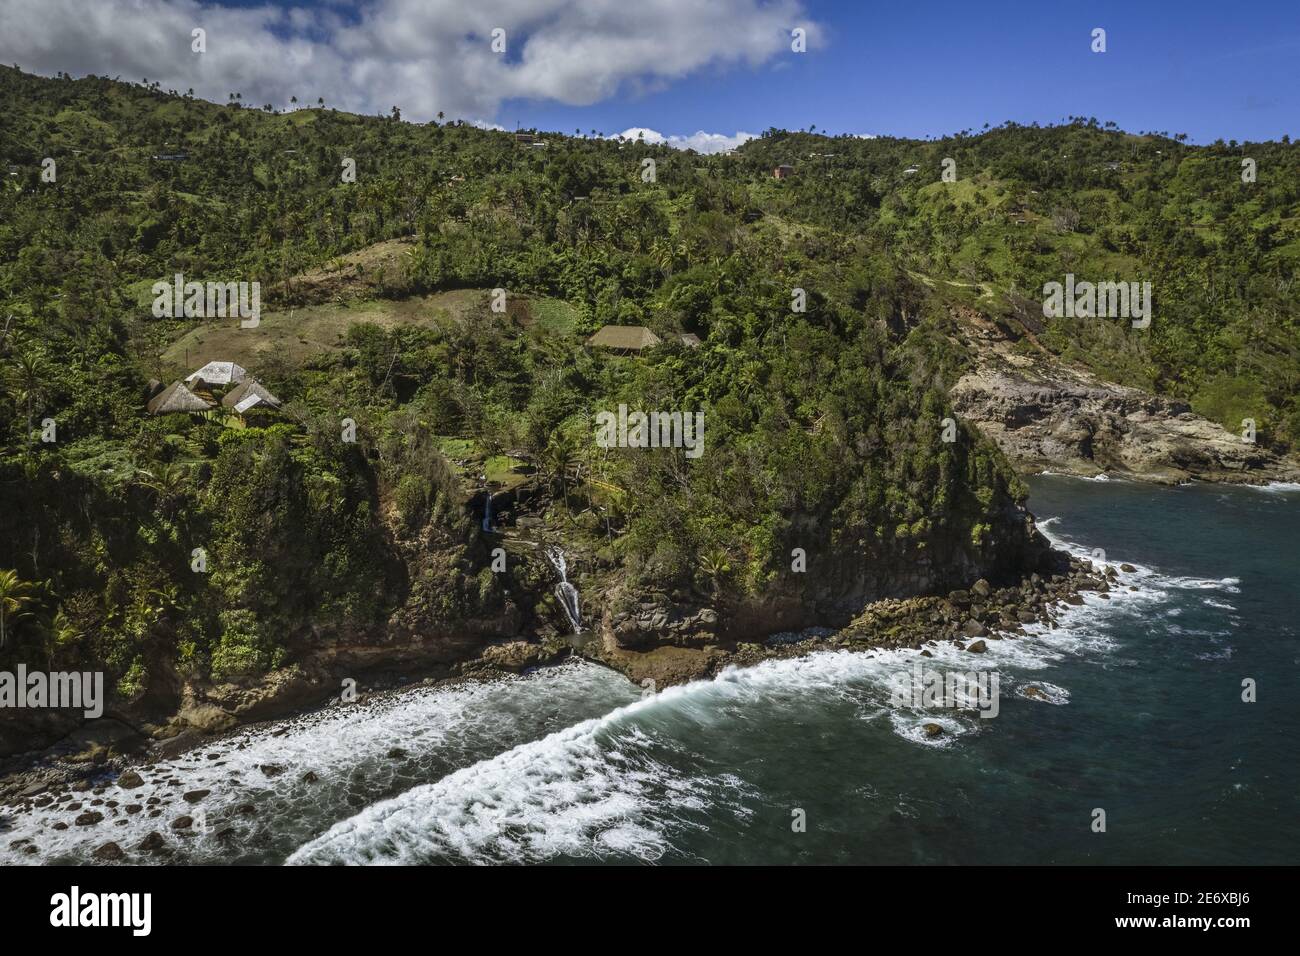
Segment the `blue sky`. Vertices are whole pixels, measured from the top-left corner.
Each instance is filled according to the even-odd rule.
[[[1195,141],[1300,138],[1300,0],[1080,2],[1076,0],[898,0],[415,0],[1,0],[0,60],[37,72],[143,77],[223,103],[237,89],[246,103],[289,108],[290,97],[373,114],[399,105],[407,119],[426,120],[438,113],[482,123],[610,134],[641,126],[669,135],[756,133],[774,127],[921,137],[1012,121],[1051,123],[1073,114],[1116,121],[1123,129],[1185,132]],[[487,37],[494,24],[507,28],[510,46],[504,57],[489,51]],[[809,52],[790,52],[790,28],[809,27]],[[206,28],[209,46],[201,57],[189,50],[192,27]],[[1092,30],[1106,30],[1107,52],[1091,52]]]
[[[1126,130],[1163,130],[1189,133],[1193,141],[1275,139],[1286,133],[1300,138],[1300,0],[1262,0],[1258,3],[1156,2],[1083,3],[1060,0],[959,2],[907,0],[889,4],[826,0],[807,4],[810,14],[824,25],[825,45],[802,56],[783,56],[757,69],[706,70],[652,95],[619,98],[585,108],[516,100],[503,105],[499,122],[562,129],[619,129],[636,124],[676,135],[701,129],[726,132],[817,126],[819,130],[925,137],[1006,121],[1050,123],[1072,114],[1113,120]],[[1092,28],[1107,30],[1107,53],[1091,53]]]

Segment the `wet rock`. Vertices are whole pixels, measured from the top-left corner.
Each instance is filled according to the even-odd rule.
[[[136,849],[144,852],[157,853],[164,849],[166,845],[164,838],[156,831],[151,831],[141,842]]]
[[[114,861],[122,859],[124,855],[124,850],[116,843],[111,841],[102,845],[95,850],[92,855],[94,859],[105,861]]]
[[[301,781],[304,783],[316,783],[319,779],[318,775],[312,771],[308,771],[302,776]]]
[[[983,653],[987,651],[987,646],[984,640],[976,640],[967,646],[966,651],[973,653]]]
[[[193,824],[193,818],[188,815],[183,815],[173,820],[170,825],[173,830],[187,830],[191,828]]]
[[[104,819],[104,815],[98,811],[87,810],[76,817],[73,822],[78,826],[90,826],[99,823]]]
[[[265,764],[258,767],[267,778],[275,777],[283,773],[285,768],[283,766],[274,764]]]
[[[1126,563],[1122,563],[1120,566],[1120,571],[1127,573],[1133,573],[1137,571],[1136,567],[1130,564]]]
[[[976,638],[987,636],[988,632],[984,625],[975,620],[969,620],[963,626],[961,632],[964,636]]]
[[[237,808],[236,812],[242,815],[256,815],[257,811],[256,807],[251,803],[246,803],[241,805]]]
[[[1028,685],[1023,688],[1023,696],[1033,699],[1046,701],[1050,699],[1043,690],[1033,685]]]
[[[130,804],[125,807],[125,812],[129,815],[133,815],[142,812],[143,806],[139,804]]]
[[[197,789],[199,790],[188,791],[182,795],[184,800],[189,803],[194,804],[199,802],[211,792],[209,789]]]
[[[972,595],[979,598],[984,599],[989,597],[992,590],[989,582],[985,579],[981,578],[973,584],[970,590]]]
[[[132,789],[143,785],[145,781],[138,773],[133,770],[127,770],[117,777],[117,786],[128,789]]]
[[[60,821],[53,824],[51,828],[55,830],[60,831],[68,829],[68,823]]]
[[[942,736],[944,730],[942,726],[936,723],[927,723],[923,725],[923,730],[928,738],[936,738]]]

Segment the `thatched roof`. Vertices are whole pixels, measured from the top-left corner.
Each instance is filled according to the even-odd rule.
[[[212,361],[185,378],[190,383],[200,380],[208,384],[221,386],[243,382],[247,376],[246,369],[233,362]]]
[[[622,350],[639,350],[660,344],[661,340],[647,328],[642,326],[628,326],[606,325],[588,339],[587,344],[591,346]]]
[[[181,412],[205,412],[215,404],[194,393],[181,381],[176,381],[150,400],[147,406],[148,412],[153,415]]]
[[[241,412],[259,404],[264,404],[276,408],[280,407],[281,401],[264,386],[254,378],[247,378],[223,397],[222,404]],[[249,398],[256,401],[248,402]]]

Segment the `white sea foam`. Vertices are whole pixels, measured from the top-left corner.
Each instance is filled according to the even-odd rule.
[[[159,831],[187,862],[223,862],[246,857],[280,859],[328,821],[346,818],[359,806],[515,744],[581,712],[595,713],[628,699],[635,691],[620,677],[590,664],[547,669],[524,678],[495,683],[469,683],[451,687],[415,689],[331,708],[286,722],[254,728],[208,744],[179,758],[137,768],[146,784],[130,790],[108,781],[101,796],[74,793],[74,800],[20,813],[1,806],[0,863],[85,862],[94,848],[112,839],[129,852],[129,862],[150,861],[152,857],[132,851],[150,831]],[[205,827],[184,833],[170,829],[171,822],[184,814],[203,820]],[[104,821],[90,826],[73,825],[73,817],[86,809],[104,813]],[[211,792],[193,805],[181,800],[182,793],[199,790]],[[82,802],[81,811],[66,811],[68,802]],[[141,812],[126,814],[126,806],[144,805]],[[51,828],[57,821],[70,824],[64,831]],[[37,846],[37,854],[23,853],[26,845]],[[251,803],[256,815],[238,812]],[[166,802],[148,806],[150,797]]]
[[[1067,704],[1070,698],[1070,693],[1066,688],[1040,679],[1036,679],[1016,687],[1015,691],[1018,696],[1031,700],[1059,706]]]
[[[191,862],[228,862],[252,851],[294,863],[519,862],[561,858],[657,860],[672,852],[679,836],[728,814],[742,823],[756,809],[758,793],[735,766],[719,772],[689,750],[689,741],[752,723],[760,708],[763,721],[796,725],[813,701],[847,701],[859,720],[879,722],[908,744],[941,750],[965,747],[981,733],[997,733],[997,723],[968,713],[893,706],[890,694],[895,677],[921,658],[919,649],[822,652],[736,669],[627,704],[638,691],[620,677],[591,665],[575,664],[512,682],[408,692],[356,709],[340,708],[272,727],[249,730],[147,772],[147,786],[128,792],[110,784],[103,796],[120,804],[96,827],[51,831],[50,824],[70,815],[47,808],[16,816],[0,841],[0,862],[86,860],[90,849],[111,838],[129,850],[155,828]],[[956,671],[997,670],[1004,695],[1033,683],[1053,705],[1069,701],[1069,690],[1033,676],[1074,655],[1109,657],[1115,644],[1103,622],[1144,615],[1174,587],[1230,589],[1235,580],[1175,579],[1138,565],[1135,573],[1123,573],[1109,600],[1086,592],[1081,605],[1056,608],[1056,625],[1031,624],[1016,638],[986,640],[986,653],[976,655],[939,640],[928,646],[927,666]],[[173,817],[191,809],[176,798],[190,789],[212,789],[199,805],[213,824],[205,834],[178,838],[167,826]],[[165,794],[171,803],[160,817],[126,816],[121,805]],[[26,837],[40,847],[37,856],[24,856],[11,842]],[[259,810],[252,821],[231,812],[248,802]],[[384,759],[394,746],[410,751],[410,761]],[[1086,549],[1054,537],[1055,544],[1087,558]],[[925,723],[938,723],[945,732],[934,738],[925,733]],[[267,778],[261,766],[285,766],[284,774]],[[233,826],[234,840],[220,841],[214,831]],[[301,781],[307,770],[319,776],[314,784]]]
[[[289,863],[537,862],[560,857],[658,859],[674,847],[677,834],[705,825],[709,815],[751,813],[756,791],[742,778],[708,772],[684,748],[695,733],[683,733],[683,725],[707,735],[712,727],[751,722],[759,708],[764,722],[797,724],[810,699],[840,698],[852,703],[861,720],[884,720],[898,737],[922,747],[951,748],[992,722],[971,714],[890,704],[895,677],[920,659],[929,667],[952,670],[1034,671],[1046,668],[1072,654],[1106,653],[1113,641],[1089,623],[1123,604],[1087,594],[1084,605],[1063,607],[1057,626],[1031,625],[1017,639],[989,640],[984,654],[972,654],[944,641],[927,646],[928,659],[915,649],[817,651],[797,658],[767,661],[746,669],[729,668],[714,679],[679,686],[495,756],[366,809],[295,851]],[[1053,704],[1068,701],[1068,690],[1037,680]],[[931,737],[924,725],[937,723],[944,732]]]
[[[1300,493],[1300,483],[1292,482],[1271,482],[1271,483],[1260,485],[1244,485],[1240,486],[1253,490],[1275,494],[1283,494]]]

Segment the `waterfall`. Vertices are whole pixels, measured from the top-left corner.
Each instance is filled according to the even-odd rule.
[[[482,524],[483,531],[491,533],[495,531],[492,525],[492,505],[493,493],[489,490],[486,497],[485,512]]]
[[[545,548],[545,554],[555,568],[560,577],[560,582],[556,586],[555,593],[564,609],[575,634],[580,634],[582,630],[581,623],[581,615],[578,592],[575,586],[567,581],[567,563],[562,550],[554,546]]]

